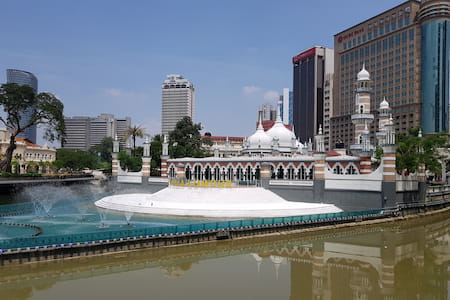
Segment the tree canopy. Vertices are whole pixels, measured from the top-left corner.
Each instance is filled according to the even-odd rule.
[[[133,144],[133,155],[135,155],[136,143],[136,137],[143,138],[145,134],[145,129],[143,128],[139,125],[135,125],[127,128],[125,136],[125,139],[127,139],[130,137],[132,138]]]
[[[113,138],[111,137],[105,137],[101,142],[99,145],[96,145],[92,147],[88,150],[89,153],[94,155],[98,157],[98,153],[100,153],[100,160],[103,162],[111,163],[112,162],[112,158]]]
[[[202,142],[200,133],[201,127],[201,123],[195,124],[193,123],[190,117],[187,116],[177,122],[174,130],[169,133],[169,140],[170,146],[169,150],[171,157],[175,158],[188,157],[205,157],[205,152],[202,146]]]
[[[401,171],[406,170],[411,173],[416,172],[421,164],[425,164],[427,170],[436,174],[440,173],[441,166],[439,161],[440,157],[438,152],[438,148],[448,147],[448,141],[445,133],[429,134],[419,138],[419,128],[411,128],[409,131],[409,135],[397,134],[396,141],[397,146],[396,165],[396,170]]]
[[[10,143],[6,151],[5,158],[0,163],[0,171],[5,172],[11,172],[11,164],[13,153],[16,147],[15,140],[17,136],[28,128],[35,125],[44,125],[44,138],[50,141],[58,140],[62,140],[65,132],[65,127],[63,111],[64,106],[60,100],[50,93],[41,93],[37,94],[32,87],[11,83],[0,85],[0,104],[6,114],[5,118],[0,116],[0,120],[6,127],[11,134]],[[29,109],[33,109],[33,113],[28,121],[24,122],[23,116]]]
[[[58,149],[56,155],[56,161],[53,163],[58,170],[62,168],[68,169],[70,171],[79,171],[85,168],[93,169],[96,167],[97,161],[96,156],[88,153],[86,151],[70,149]]]

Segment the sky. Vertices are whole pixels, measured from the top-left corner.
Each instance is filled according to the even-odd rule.
[[[316,45],[332,48],[334,35],[373,16],[402,3],[400,0],[318,0],[314,1],[296,0],[261,1],[247,0],[216,1],[212,0],[168,1],[140,0],[121,1],[117,0],[16,0],[3,1],[0,22],[0,83],[6,82],[6,69],[11,68],[32,72],[38,77],[39,92],[51,92],[64,102],[64,116],[96,116],[102,113],[111,113],[120,118],[130,116],[133,125],[140,125],[152,136],[161,131],[161,85],[168,74],[180,74],[194,84],[196,101],[194,122],[202,124],[204,130],[220,136],[247,136],[254,133],[258,107],[266,103],[275,104],[284,87],[292,90],[292,57]],[[40,136],[37,143],[44,143]]]

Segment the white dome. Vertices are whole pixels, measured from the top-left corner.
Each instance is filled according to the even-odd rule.
[[[382,109],[389,109],[390,107],[389,108],[389,103],[387,102],[385,98],[384,98],[382,102],[381,102],[379,107],[380,111]]]
[[[365,65],[363,65],[363,67],[361,71],[357,74],[357,80],[360,81],[366,81],[370,80],[370,76],[369,72],[365,69]]]
[[[290,130],[286,128],[282,122],[278,112],[276,123],[275,121],[275,123],[273,127],[267,131],[267,135],[278,141],[278,145],[280,150],[290,151],[291,148],[295,148],[297,146],[297,142],[295,134]]]
[[[249,137],[247,139],[247,149],[251,151],[252,150],[260,151],[261,150],[271,150],[271,147],[273,138],[267,134],[266,133],[263,128],[261,123],[259,123],[258,127],[255,133]]]

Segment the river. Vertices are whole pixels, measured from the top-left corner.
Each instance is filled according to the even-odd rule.
[[[0,266],[0,299],[65,299],[121,299],[274,299],[346,299],[450,299],[450,226],[449,213],[412,221],[404,221],[391,224],[359,227],[316,234],[295,233],[167,248],[134,251],[101,256],[9,266]]]

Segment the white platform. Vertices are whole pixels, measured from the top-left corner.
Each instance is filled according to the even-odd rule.
[[[186,216],[216,217],[225,218],[244,218],[277,217],[341,212],[342,210],[331,204],[321,204],[302,202],[293,202],[287,201],[270,191],[263,188],[202,188],[180,187],[169,187],[153,194],[129,194],[117,195],[105,197],[95,202],[96,206],[112,210],[133,212],[137,213],[161,215]]]

